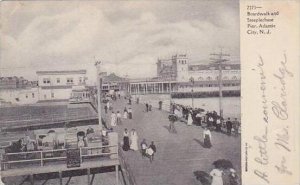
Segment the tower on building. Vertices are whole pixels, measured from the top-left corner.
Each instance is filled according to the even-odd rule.
[[[176,70],[177,76],[176,74],[177,79],[175,80],[182,82],[189,81],[188,72],[188,63],[189,63],[188,59],[187,54],[177,54],[173,56],[172,55],[172,60],[176,65]]]

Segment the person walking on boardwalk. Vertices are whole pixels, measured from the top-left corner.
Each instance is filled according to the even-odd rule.
[[[231,123],[230,118],[228,118],[228,120],[226,122],[227,133],[230,137],[231,133],[232,127],[232,121]]]
[[[141,150],[142,158],[146,157],[146,150],[148,147],[146,141],[146,139],[143,139],[140,145],[141,145]]]
[[[239,128],[240,124],[238,120],[237,119],[236,117],[235,120],[232,122],[233,126],[233,132],[234,136],[238,136],[239,132]]]
[[[221,125],[222,127],[221,123],[221,119],[219,116],[216,121],[216,130],[217,132],[221,132]]]
[[[156,147],[154,143],[154,141],[152,141],[149,147],[150,148],[153,150],[153,153],[150,157],[150,162],[153,162],[154,158],[154,154],[156,153]]]
[[[130,149],[129,138],[129,133],[127,129],[127,128],[124,129],[123,138],[123,147],[122,147],[124,151],[128,151]]]
[[[133,118],[133,115],[131,107],[129,107],[128,112],[128,118],[131,119]]]
[[[159,106],[159,110],[162,110],[162,101],[161,100],[158,102]],[[174,111],[173,110],[173,112],[174,112]]]
[[[229,171],[230,171],[229,178],[229,184],[232,185],[239,185],[239,182],[238,177],[235,170],[232,168],[230,168]]]
[[[210,114],[208,117],[208,121],[207,124],[208,122],[207,127],[211,127],[213,123],[213,118]]]
[[[190,126],[192,125],[193,121],[191,112],[189,112],[188,116],[187,125]]]
[[[210,173],[211,178],[212,176],[212,181],[211,185],[223,185],[223,178],[222,180],[223,171],[217,168],[213,169]]]
[[[107,101],[106,106],[109,111],[110,109],[110,103],[111,102]]]
[[[108,108],[106,104],[104,106],[105,113],[107,114],[108,112]]]
[[[117,119],[117,115],[113,112],[112,111],[111,118],[111,125],[112,127],[116,126]]]
[[[146,110],[145,108],[146,112],[150,111],[149,110],[149,106],[147,102],[145,105]]]
[[[118,110],[117,112],[117,124],[122,124],[121,116],[122,118],[122,116],[120,112]]]
[[[130,138],[131,142],[130,147],[131,150],[138,151],[138,137],[137,133],[135,129],[132,129],[132,130],[130,134]]]
[[[174,133],[176,133],[175,124],[175,123],[178,119],[177,115],[175,114],[171,114],[168,116],[169,120],[169,132]]]
[[[126,106],[124,109],[123,118],[126,119],[128,118],[128,112]]]
[[[198,111],[195,117],[196,117],[196,122],[198,126],[201,126],[201,118],[202,120],[200,111]]]
[[[204,144],[205,149],[206,148],[210,148],[212,146],[211,141],[211,133],[209,129],[205,127],[203,132]]]

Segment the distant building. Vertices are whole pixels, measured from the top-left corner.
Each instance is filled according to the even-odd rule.
[[[124,92],[128,90],[128,86],[129,82],[128,79],[120,77],[113,73],[108,75],[107,74],[102,77],[102,92],[108,92],[112,91],[119,92]]]
[[[85,87],[87,78],[86,75],[86,70],[70,70],[66,71],[37,71],[36,73],[38,77],[39,91],[39,100],[41,101],[56,100],[68,100],[71,98],[73,90],[77,92],[76,94],[78,95],[78,91],[83,90],[81,91],[85,92]]]
[[[182,92],[184,93],[193,91],[196,92],[218,92],[219,88],[219,76],[220,72],[218,66],[215,64],[190,64],[189,60],[186,54],[177,54],[168,59],[158,59],[157,63],[157,77],[149,79],[144,79],[130,80],[129,92],[133,94],[156,93]],[[222,70],[222,90],[228,92],[235,94],[239,94],[240,90],[240,82],[241,78],[240,69],[240,64],[222,64],[221,68]],[[193,79],[193,84],[189,79]]]
[[[15,77],[1,77],[0,80],[0,99],[2,102],[6,102],[9,104],[29,104],[34,103],[38,101],[38,94],[37,81],[30,81],[22,77],[18,77],[14,76]]]
[[[186,54],[182,54],[178,55],[173,55],[171,59],[158,59],[157,66],[157,77],[168,80],[175,80],[179,82],[180,81],[187,81],[188,71],[188,59]]]
[[[18,77],[14,76],[12,77],[0,77],[0,90],[7,89],[20,89],[30,87],[37,87],[37,81],[30,81],[22,77]]]
[[[163,80],[175,80],[178,82],[188,82],[191,77],[196,81],[218,81],[219,73],[218,66],[211,64],[204,65],[202,64],[190,64],[188,58],[186,54],[172,55],[171,59],[158,59],[157,66],[157,77]],[[240,80],[240,64],[222,64],[222,80]]]

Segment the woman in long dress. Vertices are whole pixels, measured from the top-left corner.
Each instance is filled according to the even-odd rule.
[[[113,112],[112,111],[111,118],[111,124],[112,128],[114,126],[116,126],[117,117],[115,113]]]
[[[214,169],[210,172],[210,176],[212,177],[212,184],[210,185],[223,185],[223,181],[222,177],[223,173],[220,169],[216,168]]]
[[[129,140],[129,133],[126,127],[123,134],[123,149],[124,151],[128,151],[130,149]]]
[[[128,118],[131,119],[132,119],[132,109],[130,107],[128,110]]]
[[[136,133],[135,129],[132,129],[130,136],[131,141],[130,148],[131,149],[135,151],[138,151],[138,140],[137,131]]]
[[[123,118],[126,119],[128,118],[128,112],[126,107],[125,106],[124,111]]]
[[[188,116],[187,125],[190,126],[192,125],[193,121],[191,113],[189,113]]]
[[[211,133],[209,129],[205,128],[203,132],[204,143],[204,147],[206,148],[210,148],[212,146],[211,143]]]

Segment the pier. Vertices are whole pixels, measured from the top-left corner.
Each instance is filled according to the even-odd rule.
[[[122,97],[112,102],[113,111],[118,111],[123,112],[124,106],[133,108],[133,119],[122,119],[122,124],[112,128],[118,133],[118,140],[112,145],[102,147],[114,147],[113,152],[105,153],[91,153],[86,151],[91,150],[96,150],[101,148],[86,148],[80,149],[80,153],[81,167],[67,168],[66,161],[66,150],[48,151],[36,151],[34,155],[29,152],[19,155],[28,156],[34,156],[29,159],[9,160],[2,160],[2,167],[1,176],[11,178],[12,176],[27,177],[26,182],[16,183],[17,184],[40,184],[39,181],[34,181],[34,177],[38,174],[56,174],[56,180],[54,184],[71,184],[69,182],[85,184],[134,185],[151,185],[155,184],[174,185],[196,185],[200,184],[192,172],[199,170],[209,173],[213,168],[212,164],[215,160],[222,159],[227,159],[232,162],[239,175],[240,173],[240,136],[236,137],[224,135],[224,133],[212,132],[212,148],[208,149],[203,147],[203,128],[195,125],[187,126],[185,122],[179,121],[175,122],[176,133],[170,133],[168,129],[169,122],[168,118],[169,100],[164,99],[165,95],[160,97],[163,101],[163,110],[158,110],[158,99],[153,99],[149,102],[153,107],[152,111],[146,113],[143,101],[137,104],[135,100],[138,96],[133,96],[132,105],[128,105],[128,101]],[[154,161],[151,164],[149,158],[142,158],[140,151],[123,151],[121,147],[123,136],[123,132],[126,127],[129,130],[136,129],[139,138],[138,140],[139,144],[145,138],[148,144],[153,140],[157,148],[157,152],[154,157]],[[109,128],[111,110],[106,114],[102,110],[102,116]],[[113,168],[102,175],[100,175],[95,172],[107,167]],[[70,171],[81,171],[81,176],[68,176]],[[48,179],[42,184],[47,184],[55,180]],[[53,153],[63,153],[57,157]],[[47,154],[52,153],[52,155],[48,156]],[[110,180],[115,178],[118,180]]]

